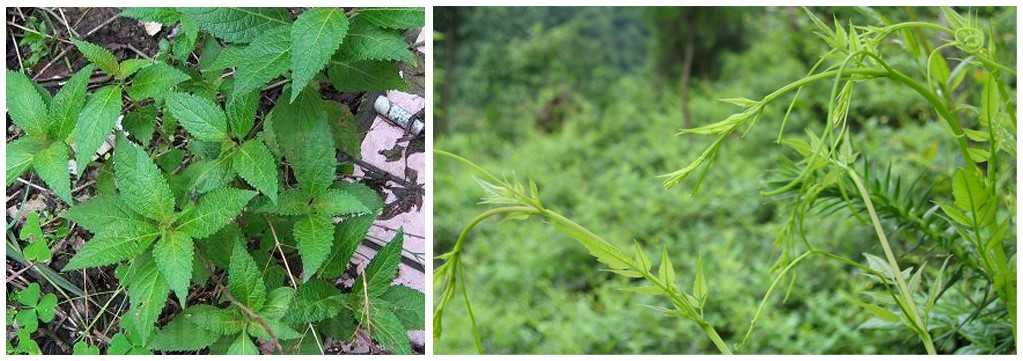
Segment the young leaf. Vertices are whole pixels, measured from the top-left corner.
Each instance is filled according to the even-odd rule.
[[[245,248],[242,242],[236,242],[231,257],[230,265],[228,273],[228,290],[237,300],[251,309],[260,309],[264,304],[266,297],[266,287],[257,265]]]
[[[6,77],[6,100],[9,114],[12,121],[30,135],[37,137],[45,137],[48,119],[47,107],[40,95],[35,89],[34,83],[23,73],[7,70]]]
[[[366,286],[365,290],[369,297],[378,297],[388,290],[397,274],[404,242],[403,231],[400,228],[393,238],[383,247],[378,252],[366,268],[364,275],[366,279]],[[356,281],[356,286],[353,292],[355,294],[363,294],[363,283]]]
[[[648,257],[645,254],[637,241],[635,241],[636,257],[636,264],[644,271],[649,271],[652,264]]]
[[[408,29],[421,27],[425,26],[425,8],[406,7],[404,8],[362,8],[358,10],[358,16],[366,21],[379,27],[393,29]]]
[[[120,194],[127,205],[141,215],[156,221],[169,220],[174,214],[174,199],[169,187],[160,170],[143,150],[130,143],[123,135],[118,135],[114,158],[115,177]]]
[[[338,8],[312,8],[301,14],[294,23],[291,30],[291,35],[293,51],[291,52],[292,84],[291,102],[295,100],[312,78],[325,66],[344,38],[349,27],[348,18],[344,11]]]
[[[200,350],[210,346],[219,339],[220,335],[198,327],[188,319],[184,313],[180,313],[155,335],[150,345],[154,350],[171,351],[185,351]]]
[[[153,248],[153,256],[161,273],[182,304],[185,304],[192,275],[193,268],[194,242],[187,232],[166,232]]]
[[[230,96],[239,97],[259,88],[271,80],[286,72],[290,65],[291,43],[290,25],[277,27],[262,34],[245,48],[241,52],[235,75],[235,83]]]
[[[159,234],[158,230],[147,223],[127,221],[122,223],[111,224],[109,227],[98,233],[81,248],[68,262],[62,271],[75,270],[90,267],[96,267],[108,265],[134,257],[145,250]]]
[[[55,142],[35,156],[33,163],[36,172],[46,185],[48,185],[61,200],[68,204],[73,204],[70,185],[70,178],[68,166],[68,153],[66,145],[62,142]]]
[[[971,170],[963,169],[959,169],[954,176],[953,185],[953,195],[955,205],[964,210],[971,212],[972,219],[976,219],[976,226],[981,227],[985,227],[993,222],[997,205],[995,202],[989,202],[990,198],[983,181],[981,177]],[[970,224],[975,223],[971,221]]]
[[[699,303],[702,305],[706,298],[708,291],[708,287],[703,273],[702,254],[698,259],[696,274],[693,289],[693,293],[695,297],[702,301]]]
[[[120,87],[116,85],[109,85],[95,91],[88,99],[77,119],[77,123],[74,129],[74,138],[76,163],[79,174],[84,174],[85,169],[89,162],[113,128],[122,109]]]
[[[6,146],[6,185],[8,186],[12,183],[25,172],[32,167],[34,157],[42,150],[42,146],[34,139],[25,137],[13,141]]]
[[[621,288],[622,291],[634,292],[643,294],[652,295],[659,295],[664,293],[663,289],[657,286],[642,286],[640,287],[635,287]]]
[[[562,232],[578,240],[593,256],[597,257],[598,262],[602,263],[616,270],[624,270],[632,268],[631,262],[631,258],[601,238],[590,235],[562,225],[556,222],[549,223]]]
[[[184,212],[177,222],[177,229],[195,238],[205,238],[217,232],[241,213],[243,209],[255,194],[255,192],[225,187],[211,191],[202,196],[197,205]]]
[[[284,8],[245,8],[223,7],[212,7],[208,8],[178,8],[182,15],[196,22],[203,29],[217,37],[229,42],[245,43],[253,41],[261,35],[280,25],[287,24],[288,16]]]
[[[268,197],[275,205],[278,201],[278,183],[279,175],[276,160],[263,143],[257,139],[253,139],[245,142],[233,156],[232,165],[233,169],[251,186]]]
[[[876,306],[868,304],[852,299],[850,301],[866,309],[870,312],[876,317],[884,321],[889,322],[898,323],[902,321],[899,316],[886,309]]]
[[[659,276],[660,280],[666,284],[674,284],[675,272],[673,266],[668,256],[667,250],[665,246],[662,251],[662,261],[659,268]]]
[[[167,96],[166,103],[167,109],[180,121],[182,126],[196,139],[209,142],[220,142],[227,138],[227,123],[225,114],[217,104],[205,98],[186,93],[172,93]]]
[[[164,63],[157,63],[140,70],[134,77],[130,86],[127,91],[131,98],[138,101],[148,98],[161,98],[176,85],[192,78],[189,75],[171,66]]]
[[[86,95],[87,85],[94,69],[93,65],[88,65],[80,70],[65,83],[58,92],[52,101],[50,115],[53,119],[50,129],[51,140],[66,141],[73,131],[78,115],[85,103],[86,99]]]
[[[303,264],[303,272],[302,270],[303,281],[309,280],[315,273],[331,253],[334,227],[330,216],[323,214],[311,214],[303,217],[296,221],[294,227],[293,232]]]
[[[113,54],[109,51],[95,44],[79,40],[72,40],[72,41],[87,60],[98,67],[109,75],[115,76],[119,75],[119,65]]]
[[[340,60],[356,61],[369,60],[394,60],[409,63],[415,63],[416,59],[402,35],[395,31],[382,29],[359,17],[355,17],[352,21],[346,38],[339,51]]]
[[[408,84],[400,75],[393,61],[335,61],[330,63],[328,67],[328,77],[336,90],[345,92],[358,91],[395,90],[408,90]]]

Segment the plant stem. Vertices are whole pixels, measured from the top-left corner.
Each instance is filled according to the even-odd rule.
[[[891,248],[884,231],[881,227],[880,221],[878,216],[867,191],[864,186],[858,174],[853,170],[844,165],[840,165],[845,169],[856,186],[863,200],[890,267],[891,267],[897,286],[912,320],[915,325],[929,355],[935,355],[936,353],[934,346],[925,324],[917,309],[910,289],[907,284]]]

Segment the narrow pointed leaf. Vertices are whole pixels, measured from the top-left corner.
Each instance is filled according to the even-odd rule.
[[[82,248],[78,250],[65,267],[64,271],[80,269],[90,267],[96,267],[108,265],[133,258],[148,248],[159,234],[159,231],[147,223],[139,222],[123,222],[125,223],[113,224],[102,232],[97,233],[92,239],[88,240]]]
[[[173,93],[167,96],[167,108],[190,134],[197,139],[210,142],[220,142],[227,138],[227,123],[225,114],[218,105],[208,99],[187,93]]]
[[[348,29],[348,19],[344,11],[338,8],[313,8],[302,13],[294,23],[291,30],[292,48],[291,57],[292,79],[293,83],[291,101],[294,101],[309,82],[326,64],[343,40]]]
[[[295,222],[293,232],[299,251],[302,261],[303,269],[302,274],[304,282],[309,280],[315,273],[331,253],[334,235],[333,236],[334,227],[330,216],[321,214],[306,215]]]
[[[142,216],[158,221],[170,219],[174,212],[174,198],[169,187],[160,170],[144,151],[127,141],[124,136],[118,136],[114,157],[115,179],[122,198],[127,205]]]
[[[255,194],[255,192],[224,187],[212,191],[203,195],[196,206],[188,209],[177,221],[177,230],[186,233],[195,238],[205,238],[215,233],[237,217]]]
[[[122,109],[120,86],[110,85],[96,90],[88,99],[79,115],[74,131],[75,158],[79,174],[83,174],[86,167],[101,145],[107,138],[113,128]]]
[[[54,191],[57,196],[67,204],[73,204],[70,185],[70,174],[68,164],[68,151],[66,145],[62,142],[54,142],[47,148],[36,155],[33,163],[35,171],[47,186]]]
[[[182,304],[186,300],[193,270],[194,243],[191,237],[183,232],[171,232],[163,236],[154,246],[153,255],[157,265],[161,273]]]
[[[233,156],[232,166],[237,173],[251,186],[268,197],[275,205],[278,201],[278,183],[279,175],[276,160],[263,143],[260,140],[254,139],[244,143]]]
[[[6,99],[8,111],[12,121],[30,135],[37,137],[44,137],[48,128],[47,124],[48,116],[47,107],[42,98],[35,90],[35,84],[23,73],[7,70],[6,77]]]

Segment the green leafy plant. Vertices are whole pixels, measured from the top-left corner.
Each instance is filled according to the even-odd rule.
[[[682,131],[678,134],[717,135],[717,139],[690,165],[664,176],[664,187],[668,190],[699,171],[691,194],[695,195],[726,140],[742,127],[745,135],[759,122],[767,106],[791,93],[796,93],[784,116],[777,142],[792,149],[802,158],[785,161],[765,194],[790,204],[789,218],[776,240],[775,276],[742,339],[730,348],[703,314],[710,288],[699,257],[690,293],[675,285],[675,274],[666,249],[656,273],[639,243],[631,255],[567,218],[542,206],[536,185],[530,179],[528,190],[521,183],[499,179],[463,158],[439,150],[434,153],[459,160],[484,175],[482,203],[504,205],[479,214],[461,231],[452,251],[437,257],[445,263],[435,269],[435,287],[439,291],[434,316],[434,340],[441,338],[444,311],[461,287],[478,352],[484,352],[465,284],[462,260],[464,240],[475,225],[495,215],[507,215],[506,219],[524,219],[536,216],[580,242],[608,271],[628,277],[645,279],[649,284],[628,291],[667,296],[671,308],[650,306],[664,315],[692,320],[724,355],[744,349],[772,294],[787,281],[790,289],[796,284],[795,267],[808,258],[826,258],[857,269],[879,290],[865,292],[866,300],[851,297],[848,302],[866,309],[879,324],[911,330],[928,354],[937,354],[934,332],[954,326],[938,338],[948,338],[973,321],[1007,325],[1007,345],[1014,345],[1016,324],[1015,258],[1004,242],[1015,238],[1014,188],[1006,189],[1005,180],[1016,183],[1010,167],[1015,155],[1015,107],[1012,89],[1003,77],[1016,71],[1000,63],[990,30],[984,31],[979,20],[942,9],[949,27],[925,22],[893,23],[877,13],[869,13],[884,26],[827,25],[807,10],[819,36],[831,47],[805,77],[756,100],[744,98],[723,99],[744,109],[720,122]],[[946,126],[964,164],[951,175],[951,203],[932,193],[930,187],[902,186],[902,179],[889,173],[879,176],[855,149],[849,114],[856,84],[885,77],[923,97]],[[883,255],[863,252],[863,262],[817,246],[804,230],[809,215],[834,213],[841,209],[872,228]],[[829,103],[822,131],[806,128],[804,138],[785,136],[784,128],[802,90],[814,82],[831,81]],[[937,273],[926,273],[926,260],[906,268],[907,256],[895,253],[907,246],[893,243],[883,219],[944,251],[927,257],[944,259]],[[948,323],[947,309],[942,296],[959,281],[967,290],[985,295],[972,316]],[[894,51],[908,52],[921,67],[905,73],[884,60],[882,54],[891,51],[889,37],[898,37]],[[944,35],[937,48],[924,43],[919,31],[933,31]],[[963,80],[970,70],[984,75],[978,84]],[[972,351],[1005,349],[984,341]],[[950,276],[946,274],[953,262],[959,270]],[[944,54],[956,48],[958,59]],[[949,69],[950,59],[959,62],[955,69]],[[980,318],[983,309],[990,318]]]
[[[7,70],[8,113],[23,135],[8,143],[8,186],[31,170],[69,207],[58,216],[87,231],[85,243],[69,257],[51,251],[38,215],[31,212],[21,227],[21,238],[29,244],[22,251],[27,262],[60,264],[63,272],[112,268],[119,283],[95,317],[70,313],[87,331],[102,324],[119,331],[99,342],[83,331],[72,347],[75,354],[97,353],[102,342],[107,354],[143,354],[206,350],[218,354],[259,354],[259,340],[280,354],[323,353],[323,336],[350,342],[361,329],[388,353],[413,353],[407,331],[423,329],[423,295],[414,289],[393,285],[404,239],[401,230],[369,263],[364,272],[350,271],[354,254],[385,205],[370,186],[347,179],[339,162],[339,152],[357,152],[361,140],[347,107],[322,95],[321,84],[334,83],[335,91],[406,89],[394,63],[416,61],[401,31],[424,26],[423,8],[309,9],[294,15],[282,8],[126,8],[120,15],[177,28],[177,36],[151,58],[118,59],[113,52],[85,40],[72,39],[74,47],[88,63],[53,95],[23,73]],[[52,301],[47,315],[34,301],[18,312],[19,327],[33,317],[53,319]],[[313,317],[299,317],[314,295],[325,308]],[[73,175],[80,181],[93,178],[95,186],[72,189]],[[109,307],[115,299],[124,300],[123,313]],[[349,276],[358,281],[349,286],[334,282]],[[96,69],[105,75],[96,85]],[[104,311],[116,316],[106,321]],[[43,301],[57,300],[51,293]]]

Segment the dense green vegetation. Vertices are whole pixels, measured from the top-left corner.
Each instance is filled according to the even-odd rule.
[[[681,289],[690,292],[701,255],[703,274],[710,290],[703,315],[730,346],[740,344],[764,296],[783,266],[805,249],[802,240],[785,240],[796,193],[764,194],[796,176],[799,151],[776,144],[779,139],[811,141],[804,129],[820,134],[828,121],[833,81],[806,86],[779,134],[791,95],[764,109],[757,129],[728,136],[698,192],[691,195],[699,170],[677,190],[665,191],[658,176],[687,166],[714,143],[714,136],[670,136],[681,127],[707,125],[729,117],[737,108],[716,99],[746,97],[756,100],[804,76],[832,46],[814,35],[813,19],[799,9],[763,8],[726,13],[709,10],[691,27],[685,11],[593,8],[571,9],[437,8],[435,26],[439,34],[435,148],[460,154],[499,176],[535,180],[544,207],[559,212],[632,255],[632,239],[658,264],[661,246],[668,248]],[[963,204],[955,192],[957,170],[968,165],[945,122],[918,92],[887,79],[857,83],[845,123],[859,156],[851,166],[862,176],[881,217],[881,225],[902,269],[922,270],[923,290],[942,289],[926,323],[938,353],[1016,353],[1011,317],[964,235],[934,202]],[[501,222],[492,219],[478,224],[466,241],[460,259],[485,353],[719,353],[698,325],[639,305],[666,305],[662,297],[619,290],[647,284],[597,269],[607,268],[561,231],[542,222]],[[761,313],[742,353],[925,353],[926,341],[886,315],[857,305],[882,303],[884,284],[854,266],[824,258],[808,258],[792,270]],[[805,215],[803,233],[814,247],[875,268],[867,254],[885,256],[877,234],[855,196],[829,189]],[[469,167],[444,157],[435,157],[434,248],[438,255],[451,250],[464,226],[491,205],[474,205],[485,193],[465,191],[476,186]],[[998,210],[995,218],[1008,224],[1001,247],[1015,273],[1015,137],[993,162],[974,160],[990,173]],[[878,46],[886,63],[916,79],[928,79],[929,53],[952,37],[936,32],[916,31],[895,36]],[[920,21],[955,27],[938,8],[810,9],[830,27]],[[975,15],[1002,64],[1015,64],[1015,8],[960,9],[961,14]],[[434,348],[439,354],[476,352],[470,319],[459,294],[443,315],[443,335]],[[948,98],[959,104],[980,104],[991,73],[981,66],[959,66],[962,52],[947,46],[949,78],[962,80]],[[960,111],[964,129],[987,129],[980,105]],[[705,32],[709,16],[746,25]],[[1015,99],[1015,74],[1001,73],[1005,99]],[[698,42],[691,65],[684,61],[688,38]],[[896,215],[900,209],[913,211],[919,222],[906,223]],[[685,96],[679,88],[688,67],[692,77]],[[987,148],[986,143],[970,137],[972,148]]]

